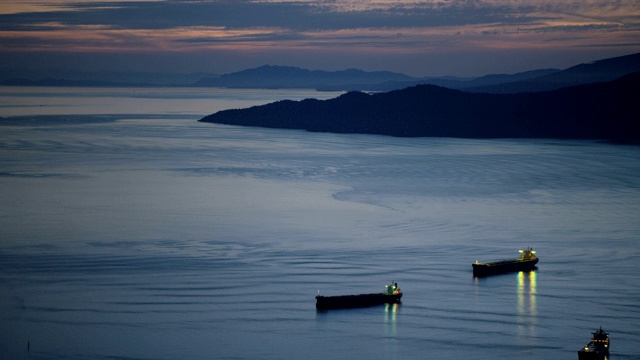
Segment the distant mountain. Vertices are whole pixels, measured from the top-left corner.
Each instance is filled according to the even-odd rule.
[[[260,67],[223,75],[216,78],[205,78],[197,82],[194,86],[209,86],[235,88],[306,88],[315,89],[330,86],[335,86],[339,88],[352,84],[375,84],[390,81],[410,81],[416,79],[407,75],[398,73],[384,71],[368,72],[356,69],[350,69],[332,72],[317,70],[308,70],[295,67],[265,65]]]
[[[431,77],[419,78],[396,72],[380,71],[369,72],[356,69],[337,71],[308,70],[295,67],[267,65],[222,75],[201,73],[179,74],[137,72],[65,72],[53,74],[42,72],[33,72],[21,77],[14,71],[0,69],[0,85],[27,86],[84,86],[99,87],[110,86],[119,87],[148,86],[203,87],[289,89],[314,89],[324,91],[364,91],[373,92],[397,90],[417,85],[428,84],[454,89],[462,89],[473,92],[494,93],[510,93],[546,91],[571,86],[612,80],[629,73],[640,71],[640,53],[573,66],[565,70],[551,69],[542,69],[510,74],[492,74],[475,78],[443,77]]]
[[[438,77],[433,77],[419,78],[408,81],[387,81],[383,83],[365,84],[333,85],[317,88],[319,91],[390,91],[418,85],[435,85],[452,89],[462,89],[475,88],[513,82],[532,79],[558,72],[560,69],[541,69],[511,74],[491,74],[476,78]]]
[[[466,87],[467,90],[475,92],[496,93],[508,93],[531,92],[548,91],[576,85],[610,81],[631,73],[640,71],[640,53],[601,60],[577,65],[561,71],[554,72],[537,77],[517,81],[505,82],[474,87]]]
[[[101,72],[66,72],[56,73],[55,76],[33,73],[23,77],[17,77],[13,72],[9,73],[4,73],[0,72],[0,85],[9,86],[68,86],[91,87],[108,87],[161,86],[187,86],[195,82],[204,77],[213,77],[218,75],[203,73],[177,74],[163,73],[129,72],[117,72],[103,71]]]
[[[530,80],[557,73],[561,71],[560,69],[547,68],[549,69],[541,69],[528,71],[512,74],[493,74],[487,75],[467,81],[459,83],[458,85],[452,84],[451,88],[458,89],[465,89],[509,83]],[[445,87],[450,87],[445,84],[440,84],[434,83],[435,85],[439,85]]]
[[[378,134],[405,137],[515,138],[607,139],[621,141],[640,140],[640,102],[636,100],[640,89],[640,71],[610,82],[576,86],[547,92],[512,94],[493,94],[465,92],[431,85],[422,85],[384,93],[370,94],[359,92],[350,92],[336,98],[324,101],[309,99],[297,102],[286,100],[246,109],[221,111],[203,118],[199,121],[225,124],[276,128],[299,129],[320,132]]]
[[[239,88],[286,88],[291,89],[296,88],[315,89],[321,91],[391,91],[421,84],[431,84],[454,89],[492,85],[534,78],[559,71],[558,69],[545,69],[529,71],[515,74],[496,74],[475,78],[437,77],[418,78],[399,73],[384,71],[371,72],[355,69],[350,69],[332,72],[317,70],[308,70],[295,67],[266,65],[257,68],[249,69],[212,78],[204,78],[194,84],[193,86]]]
[[[194,86],[208,86],[235,88],[310,88],[322,91],[391,91],[417,85],[429,84],[454,89],[463,89],[473,92],[496,93],[513,93],[547,91],[572,86],[613,80],[629,73],[640,71],[640,53],[601,60],[590,63],[577,65],[564,70],[554,69],[540,69],[512,74],[491,74],[477,78],[433,77],[418,78],[399,73],[389,72],[367,72],[355,69],[331,72],[316,70],[309,70],[293,67],[267,65],[213,78],[204,78],[194,84]]]
[[[266,66],[225,75],[215,79],[203,79],[197,86],[209,86],[253,88],[311,88],[323,91],[390,91],[418,85],[430,84],[453,89],[462,89],[474,92],[497,93],[510,93],[548,91],[572,86],[613,80],[629,73],[640,71],[640,53],[601,60],[590,63],[577,65],[564,70],[548,68],[528,71],[512,74],[491,74],[476,78],[434,77],[417,78],[402,74],[387,72],[375,72],[371,73],[353,69],[340,72],[313,71],[290,67]]]
[[[133,86],[143,87],[156,86],[148,83],[146,83],[117,82],[93,80],[73,80],[53,78],[45,78],[37,80],[33,80],[21,78],[14,78],[0,81],[0,86],[47,86],[70,87],[135,87]]]

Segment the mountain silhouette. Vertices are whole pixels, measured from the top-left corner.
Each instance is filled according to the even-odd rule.
[[[376,71],[370,72],[357,69],[349,69],[338,71],[309,70],[295,67],[266,65],[223,75],[197,73],[187,74],[173,74],[134,72],[110,72],[106,71],[90,72],[67,72],[42,77],[47,71],[19,75],[0,69],[0,85],[9,86],[69,86],[92,87],[128,87],[139,86],[204,87],[274,89],[314,89],[322,91],[389,91],[402,89],[412,86],[426,84],[474,92],[493,93],[510,93],[548,91],[569,86],[599,82],[610,81],[629,73],[640,71],[640,53],[596,61],[574,66],[565,70],[553,69],[538,69],[512,74],[493,74],[472,78],[463,78],[450,76],[436,77],[413,77],[405,74],[387,71]]]
[[[325,100],[308,99],[300,101],[285,100],[245,109],[226,110],[204,117],[199,121],[223,124],[275,128],[298,129],[319,132],[376,134],[403,137],[511,138],[598,139],[620,141],[640,141],[640,103],[637,98],[640,88],[640,71],[609,82],[575,86],[551,91],[531,93],[504,94],[475,93],[444,88],[433,85],[420,85],[384,93],[368,94],[361,92],[350,92],[333,99]]]
[[[594,62],[579,64],[563,70],[555,69],[540,69],[511,74],[492,74],[470,79],[463,79],[452,77],[430,77],[403,81],[391,80],[383,83],[355,84],[348,85],[340,84],[334,84],[318,88],[320,90],[373,91],[391,91],[421,84],[437,85],[443,87],[474,92],[491,93],[509,93],[536,92],[553,90],[571,86],[600,82],[611,81],[627,74],[640,71],[640,53],[599,60]]]
[[[368,72],[356,69],[350,69],[339,71],[308,70],[295,67],[266,65],[260,67],[223,75],[219,77],[202,79],[194,86],[209,86],[235,88],[303,88],[314,89],[332,86],[336,86],[341,89],[350,84],[373,84],[391,81],[408,81],[416,79],[404,74],[385,71]]]
[[[465,87],[465,89],[475,92],[498,93],[536,92],[553,90],[571,86],[593,83],[610,81],[631,73],[640,71],[640,53],[600,60],[589,63],[580,64],[561,71],[554,72],[537,77],[515,81],[511,81],[485,86],[475,86]]]

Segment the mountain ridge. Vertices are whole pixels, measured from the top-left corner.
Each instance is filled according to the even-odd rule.
[[[640,71],[609,82],[574,86],[545,92],[506,94],[477,93],[445,88],[434,85],[420,85],[384,93],[367,94],[362,92],[350,92],[333,99],[325,100],[307,99],[299,102],[286,100],[245,109],[224,110],[205,117],[198,121],[233,125],[296,129],[319,132],[375,134],[406,137],[512,138],[547,138],[634,141],[640,140],[640,104],[634,94],[640,93]]]
[[[565,87],[591,83],[604,82],[613,80],[627,74],[640,71],[640,53],[627,55],[618,57],[603,59],[587,63],[579,64],[560,71],[534,78],[511,82],[506,82],[490,86],[476,87],[467,88],[467,90],[475,92],[498,93],[534,92],[554,90]]]
[[[179,87],[261,88],[268,89],[314,89],[322,91],[390,91],[420,84],[431,84],[454,89],[462,89],[473,92],[498,93],[512,93],[546,91],[575,85],[612,80],[625,74],[640,70],[640,52],[576,65],[563,70],[557,69],[537,69],[511,74],[492,74],[471,78],[463,78],[450,76],[417,78],[405,74],[387,71],[366,71],[352,68],[338,71],[310,70],[290,66],[264,65],[259,67],[221,75],[199,73],[179,74],[96,72],[75,72],[37,78],[35,73],[24,77],[7,77],[14,74],[0,73],[0,85],[9,86],[44,86],[117,87],[156,87],[160,86]]]
[[[216,78],[208,78],[199,80],[194,86],[209,86],[239,88],[319,88],[329,86],[343,87],[356,82],[361,82],[365,84],[371,84],[386,81],[409,81],[415,79],[407,75],[386,71],[379,71],[369,72],[353,68],[337,71],[311,70],[288,66],[266,65],[259,67],[222,75]]]

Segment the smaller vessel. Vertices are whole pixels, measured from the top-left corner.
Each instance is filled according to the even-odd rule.
[[[479,277],[503,273],[521,271],[529,271],[534,269],[539,260],[536,255],[536,252],[530,247],[524,250],[519,250],[520,254],[519,258],[514,259],[497,261],[493,262],[481,263],[476,260],[476,262],[472,264],[474,277]]]
[[[609,356],[609,344],[610,346],[609,334],[607,333],[601,328],[597,331],[592,333],[593,336],[590,342],[578,351],[578,360],[607,360]]]
[[[390,285],[386,285],[386,292],[354,295],[325,296],[318,294],[316,297],[316,307],[318,310],[341,309],[350,308],[367,307],[389,303],[400,303],[403,293],[398,287],[396,282]]]

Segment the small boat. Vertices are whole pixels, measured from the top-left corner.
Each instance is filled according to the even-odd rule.
[[[321,310],[367,307],[379,305],[387,303],[400,303],[400,299],[402,298],[402,291],[397,287],[397,283],[393,283],[392,285],[386,285],[386,292],[354,295],[329,296],[325,296],[318,294],[316,297],[316,309]]]
[[[578,360],[607,360],[609,356],[609,344],[610,346],[609,334],[607,333],[601,328],[597,331],[592,333],[593,336],[590,342],[578,351]]]
[[[539,260],[536,256],[536,252],[531,249],[533,248],[528,248],[525,250],[519,250],[520,254],[519,258],[485,263],[481,263],[476,260],[476,262],[472,264],[474,277],[479,277],[503,273],[522,271],[529,271],[534,269]]]

